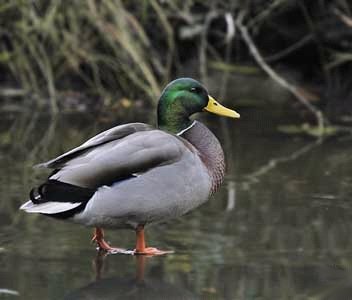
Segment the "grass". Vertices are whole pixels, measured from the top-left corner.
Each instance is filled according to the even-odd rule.
[[[156,29],[160,29],[158,34],[163,35],[161,27],[165,29],[167,44],[171,54],[173,50],[172,28],[157,1],[146,2],[132,14],[126,6],[123,1],[104,1],[98,2],[91,0],[87,1],[38,1],[34,2],[20,1],[8,1],[0,6],[0,17],[3,21],[2,38],[0,44],[0,63],[7,68],[16,82],[26,90],[42,96],[44,90],[49,99],[50,107],[53,112],[58,111],[57,90],[69,86],[72,81],[78,86],[87,87],[105,97],[111,97],[115,94],[144,95],[150,100],[155,99],[160,92],[160,83],[169,78],[171,62],[171,56],[165,61],[159,56],[150,38],[144,29],[146,25],[141,22],[138,14],[147,14],[148,18],[152,18]]]
[[[330,86],[335,73],[342,78],[349,78],[345,71],[351,63],[351,49],[341,49],[342,42],[349,37],[349,29],[352,25],[351,6],[346,0],[336,0],[332,6],[327,1],[294,3],[286,0],[205,1],[191,0],[184,1],[132,0],[43,1],[3,0],[0,5],[0,81],[13,83],[26,93],[28,101],[33,98],[37,104],[49,107],[54,114],[61,109],[62,91],[73,91],[81,93],[98,95],[104,105],[108,107],[123,97],[134,100],[141,99],[151,105],[155,105],[162,87],[177,74],[185,75],[191,73],[207,83],[208,75],[214,68],[222,72],[222,78],[233,72],[249,75],[258,71],[248,65],[248,61],[252,61],[234,25],[239,11],[247,11],[244,22],[258,48],[274,68],[276,64],[293,66],[317,82],[321,81],[323,87]],[[299,19],[303,21],[290,25],[286,18]],[[221,88],[226,90],[227,80],[222,80]],[[299,54],[303,47],[308,60]],[[337,23],[333,26],[329,25],[331,20]],[[298,57],[301,64],[296,64]]]

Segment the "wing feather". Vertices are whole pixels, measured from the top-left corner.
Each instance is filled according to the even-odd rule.
[[[70,160],[80,155],[81,153],[93,148],[115,140],[121,139],[136,132],[146,131],[154,129],[150,125],[142,123],[131,123],[123,125],[117,126],[103,132],[91,138],[81,145],[53,159],[43,163],[42,162],[34,167],[54,168],[52,169],[60,168],[66,163]]]
[[[152,131],[139,132],[132,134],[121,139],[100,145],[70,160],[57,172],[53,174],[50,178],[56,180],[87,188],[97,188],[104,185],[109,185],[123,178],[125,178],[133,174],[139,174],[159,166],[172,163],[181,158],[183,152],[186,148],[179,138],[159,130],[150,130]]]

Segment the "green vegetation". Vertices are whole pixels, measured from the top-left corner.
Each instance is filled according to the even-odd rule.
[[[109,107],[123,99],[127,105],[141,99],[148,105],[154,105],[162,87],[172,78],[183,75],[196,77],[208,85],[213,74],[221,74],[220,94],[225,94],[231,77],[239,73],[243,76],[258,76],[258,72],[266,73],[273,80],[293,94],[299,104],[295,109],[299,114],[302,106],[308,114],[302,114],[307,121],[314,121],[308,115],[313,115],[320,128],[331,121],[350,125],[352,106],[348,100],[351,96],[352,28],[352,6],[347,0],[327,1],[251,0],[181,1],[133,0],[43,1],[5,0],[0,5],[0,77],[1,83],[0,96],[11,96],[26,95],[26,104],[33,103],[49,107],[54,113],[59,111],[72,92],[85,102],[94,100],[101,107]]]
[[[144,29],[146,23],[153,25],[161,40],[166,42],[167,51],[172,55],[173,45],[171,39],[170,26],[157,1],[149,1],[134,10],[135,14],[132,14],[122,1],[103,1],[99,3],[92,1],[8,1],[0,6],[0,13],[2,32],[2,38],[0,44],[0,61],[2,68],[10,72],[10,77],[15,80],[24,89],[37,95],[39,100],[43,94],[49,98],[52,111],[57,111],[57,91],[64,89],[76,89],[85,88],[107,98],[122,95],[136,96],[142,93],[146,95],[151,99],[155,99],[160,92],[159,79],[168,80],[170,69],[170,58],[160,57],[150,38]]]

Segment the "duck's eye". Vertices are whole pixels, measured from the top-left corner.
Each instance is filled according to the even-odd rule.
[[[190,90],[191,92],[199,94],[201,93],[201,89],[198,87],[192,87]]]

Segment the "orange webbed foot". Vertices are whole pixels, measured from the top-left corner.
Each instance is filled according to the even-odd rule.
[[[153,256],[157,256],[162,255],[175,253],[173,252],[175,251],[161,250],[157,248],[151,247],[146,247],[145,249],[139,250],[135,249],[134,251],[134,255],[140,255]]]
[[[98,251],[104,251],[108,254],[134,254],[134,251],[128,250],[122,248],[112,247],[104,240],[104,234],[102,229],[100,228],[96,228],[92,239],[91,241],[96,243]]]
[[[168,254],[173,253],[173,251],[168,251],[160,250],[156,248],[152,247],[146,247],[144,231],[144,227],[143,225],[139,225],[136,229],[136,236],[137,238],[136,243],[136,247],[133,254],[137,255],[156,256]]]

